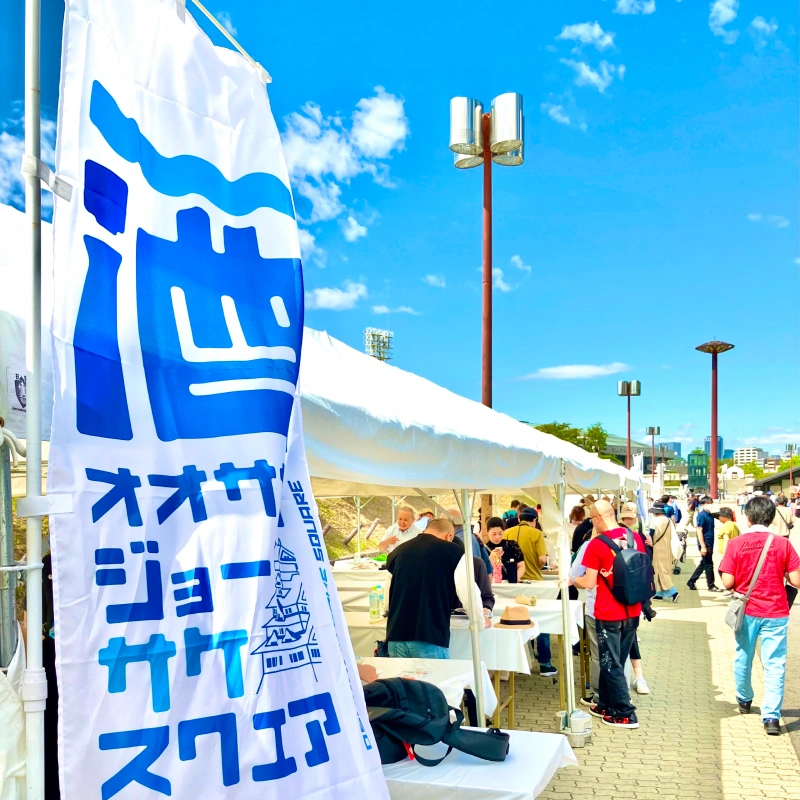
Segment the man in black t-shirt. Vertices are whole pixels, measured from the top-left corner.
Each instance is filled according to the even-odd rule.
[[[468,592],[473,591],[475,613],[482,614],[481,596],[471,570],[468,581],[463,548],[453,543],[454,529],[451,521],[445,518],[438,518],[430,521],[425,530],[413,539],[397,547],[387,559],[387,568],[391,575],[387,631],[389,657],[425,658],[449,658],[451,600],[457,595],[463,607],[468,608]],[[484,617],[486,628],[492,623],[489,611]]]

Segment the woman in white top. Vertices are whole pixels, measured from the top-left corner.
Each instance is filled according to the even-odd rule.
[[[791,511],[788,506],[788,500],[784,495],[780,495],[776,502],[776,513],[774,521],[770,527],[775,534],[788,538],[793,527],[794,522]]]

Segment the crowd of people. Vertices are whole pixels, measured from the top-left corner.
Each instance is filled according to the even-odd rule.
[[[684,533],[676,531],[683,518],[676,496],[664,494],[642,517],[636,504],[587,495],[568,514],[572,533],[572,562],[567,589],[577,598],[577,589],[585,590],[585,621],[590,653],[589,688],[580,701],[605,724],[621,730],[640,727],[630,687],[638,694],[649,694],[636,632],[642,615],[648,622],[657,615],[653,605],[680,600],[672,577],[679,571],[677,557],[686,528],[694,528],[701,560],[686,585],[692,591],[703,574],[709,591],[744,598],[752,581],[741,627],[735,631],[736,653],[734,676],[739,710],[749,714],[753,699],[750,671],[759,637],[765,677],[765,695],[761,710],[766,733],[778,734],[785,675],[789,607],[800,586],[800,559],[788,538],[795,512],[781,495],[774,498],[759,494],[745,499],[744,510],[719,507],[706,495],[689,495]],[[470,606],[482,615],[482,626],[491,627],[494,602],[492,585],[500,582],[541,581],[550,556],[542,525],[542,508],[514,500],[501,517],[489,517],[478,532],[466,527],[456,508],[437,518],[429,508],[417,514],[410,508],[399,509],[396,523],[386,531],[379,548],[388,553],[387,568],[392,575],[387,624],[387,649],[390,657],[449,658],[450,616],[469,613]],[[557,675],[551,661],[550,636],[541,633],[532,644],[541,677]],[[473,537],[473,584],[467,586],[463,538],[467,529]],[[715,574],[714,551],[723,556]],[[630,680],[625,671],[629,659],[632,673]],[[763,566],[754,570],[763,550]]]

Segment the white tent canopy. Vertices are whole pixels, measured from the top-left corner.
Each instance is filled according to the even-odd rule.
[[[315,494],[319,496],[412,494],[418,488],[433,495],[459,488],[496,493],[522,493],[530,488],[561,483],[561,464],[564,460],[567,485],[576,490],[634,488],[637,484],[632,473],[563,441],[445,389],[425,379],[372,358],[323,333],[305,329],[301,374],[304,432]]]

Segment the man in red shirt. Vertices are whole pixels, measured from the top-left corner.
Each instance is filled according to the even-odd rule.
[[[590,541],[581,563],[586,567],[586,575],[572,579],[575,585],[585,589],[597,589],[594,613],[597,633],[600,670],[598,703],[590,708],[590,713],[601,718],[603,723],[618,728],[638,728],[639,724],[630,697],[629,689],[624,670],[639,622],[641,604],[626,606],[616,600],[611,590],[614,584],[613,567],[616,553],[598,537]],[[589,509],[594,528],[614,540],[622,548],[626,548],[629,531],[618,524],[613,507],[608,501],[600,500]],[[645,553],[644,543],[638,533],[633,533],[636,549]]]
[[[763,565],[746,606],[742,627],[735,633],[736,649],[734,669],[737,699],[741,713],[750,713],[754,693],[751,681],[751,672],[757,641],[761,637],[761,657],[764,674],[764,697],[761,709],[762,722],[768,735],[779,735],[781,710],[784,692],[789,616],[785,579],[795,587],[800,587],[800,558],[787,538],[773,534]],[[719,569],[724,587],[746,595],[763,549],[773,531],[768,530],[775,517],[775,506],[768,497],[755,496],[747,503],[744,512],[750,526],[748,530],[728,542]]]

